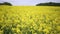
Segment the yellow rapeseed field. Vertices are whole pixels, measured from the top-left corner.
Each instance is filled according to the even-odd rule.
[[[0,6],[0,34],[60,34],[60,7],[54,6]]]

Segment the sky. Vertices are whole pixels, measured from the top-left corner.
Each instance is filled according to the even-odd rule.
[[[12,5],[19,6],[28,6],[26,5],[30,6],[34,6],[39,3],[50,2],[58,2],[59,4],[60,0],[0,0],[0,3],[4,2],[8,2],[12,4]]]

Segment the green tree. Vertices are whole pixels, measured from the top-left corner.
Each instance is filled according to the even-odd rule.
[[[50,2],[46,2],[48,3],[41,3],[35,5],[37,6],[60,6],[60,3]]]
[[[12,4],[8,2],[3,2],[5,3],[0,3],[0,5],[7,5],[12,6]]]

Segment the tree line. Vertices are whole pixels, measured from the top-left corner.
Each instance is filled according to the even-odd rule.
[[[45,3],[39,3],[35,5],[37,6],[60,6],[60,3],[51,2],[47,2]],[[0,5],[5,5],[12,6],[12,4],[8,2],[3,2],[5,3],[0,3]]]
[[[12,4],[8,2],[3,2],[5,3],[0,3],[0,5],[5,5],[12,6]]]
[[[41,3],[35,5],[37,6],[60,6],[60,3],[50,2],[46,2],[48,3]]]

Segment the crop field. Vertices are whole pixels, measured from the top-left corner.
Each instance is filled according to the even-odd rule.
[[[53,6],[0,6],[0,34],[60,34],[60,7],[59,7],[55,6],[57,7]]]

